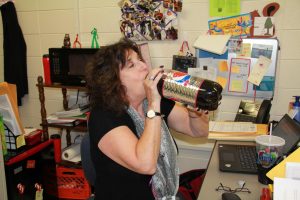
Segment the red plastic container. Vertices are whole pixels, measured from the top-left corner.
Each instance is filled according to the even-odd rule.
[[[45,84],[50,85],[51,85],[52,81],[51,83],[50,67],[49,56],[48,54],[44,54],[43,56],[43,60],[44,74],[44,80]]]
[[[25,136],[26,145],[31,146],[35,145],[41,142],[41,138],[43,131],[41,130],[36,130],[32,132]]]
[[[61,139],[59,134],[54,134],[52,135],[51,136],[52,141],[53,139],[54,149],[54,158],[56,163],[60,163],[61,161]]]
[[[61,166],[57,166],[56,170],[57,180],[58,198],[73,199],[86,199],[90,197],[91,193],[91,189],[87,181],[84,176],[83,169],[68,168]]]

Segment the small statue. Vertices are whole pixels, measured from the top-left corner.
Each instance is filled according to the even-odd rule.
[[[91,48],[101,48],[99,47],[98,38],[97,29],[95,28],[91,31],[92,37],[92,41]]]
[[[70,38],[69,34],[65,34],[64,39],[64,40],[62,48],[70,48],[71,45]]]

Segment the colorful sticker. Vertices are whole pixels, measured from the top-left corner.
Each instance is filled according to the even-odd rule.
[[[262,167],[267,168],[271,167],[275,163],[279,156],[278,153],[278,149],[275,147],[267,147],[267,148],[259,150],[257,155],[258,155],[257,163],[261,165]]]

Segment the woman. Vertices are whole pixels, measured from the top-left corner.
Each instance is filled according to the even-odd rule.
[[[143,60],[137,45],[129,40],[124,39],[115,44],[101,48],[96,54],[93,61],[87,66],[86,81],[92,109],[88,123],[91,146],[91,156],[96,169],[96,178],[95,193],[96,199],[115,200],[120,199],[129,200],[140,200],[170,198],[176,195],[178,188],[178,169],[176,163],[177,150],[174,141],[169,132],[168,127],[193,137],[208,136],[208,117],[207,112],[191,110],[177,104],[160,96],[157,89],[157,84],[163,74],[163,68],[150,69]]]

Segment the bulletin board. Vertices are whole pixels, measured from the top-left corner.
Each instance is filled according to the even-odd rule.
[[[245,39],[230,39],[227,45],[228,49],[224,54],[220,55],[197,49],[196,50],[196,55],[198,59],[197,64],[198,70],[206,69],[210,73],[207,77],[221,84],[223,88],[223,95],[229,95],[247,97],[266,98],[270,99],[273,98],[274,94],[276,71],[277,58],[278,54],[279,46],[278,40],[273,38],[247,38]],[[252,84],[248,79],[250,75],[252,76],[264,58],[267,63],[265,71],[260,83]]]

